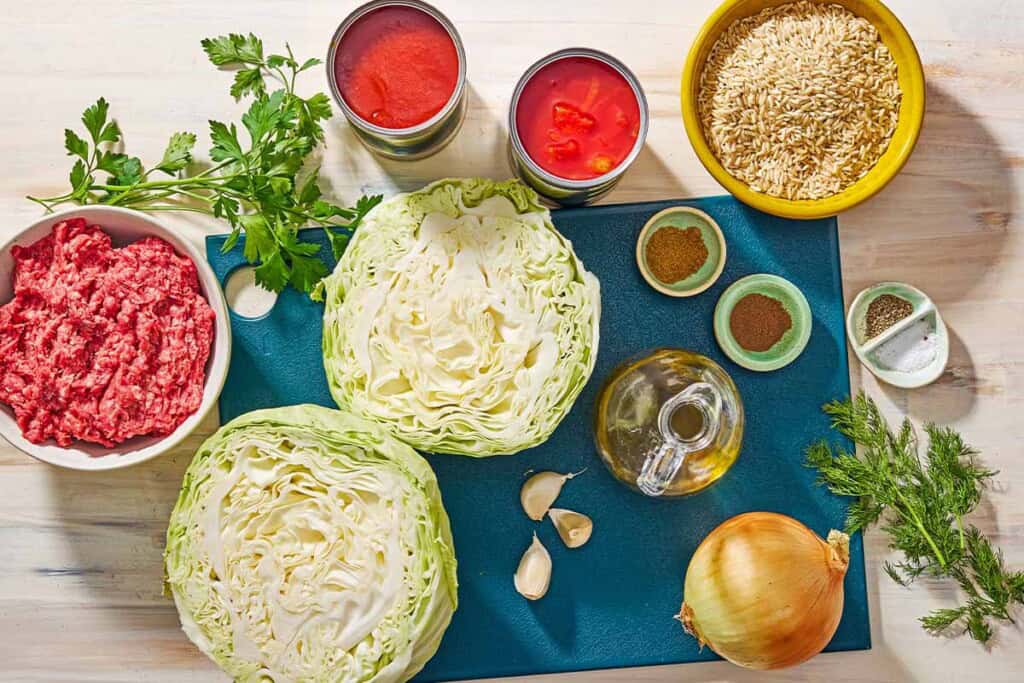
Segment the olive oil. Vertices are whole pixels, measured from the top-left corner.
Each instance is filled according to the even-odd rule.
[[[693,439],[704,428],[704,420],[702,411],[696,406],[692,404],[683,404],[674,410],[670,419],[670,424],[673,431],[681,440],[686,440]]]
[[[644,356],[628,360],[613,371],[599,394],[595,422],[595,437],[598,452],[611,473],[631,488],[652,496],[674,496],[692,494],[708,486],[725,474],[739,455],[744,425],[743,407],[738,391],[728,374],[713,361],[699,354],[679,349],[659,349]]]

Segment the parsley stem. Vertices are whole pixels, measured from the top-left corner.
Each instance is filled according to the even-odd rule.
[[[206,215],[213,215],[212,210],[200,207],[193,207],[178,205],[150,205],[145,207],[145,212],[156,211],[181,211],[199,213]]]
[[[206,203],[211,202],[211,197],[187,190],[178,188],[158,192],[155,194],[143,195],[129,200],[119,201],[117,205],[126,206],[148,206],[149,202],[155,201],[176,195],[181,195]]]
[[[138,190],[151,189],[185,187],[192,185],[215,188],[221,183],[239,177],[239,175],[228,175],[201,179],[197,182],[197,177],[178,178],[162,181],[153,181],[131,185],[97,184],[92,185],[92,189],[104,190],[110,192],[133,192]]]
[[[54,206],[72,199],[76,192],[74,191],[57,196],[45,198],[39,198],[32,196],[26,196],[27,199],[43,206],[48,211],[52,211]]]
[[[27,199],[40,205],[49,213],[53,211],[53,204],[58,203],[64,200],[64,197],[42,199],[32,196],[26,196]]]
[[[206,177],[234,163],[233,160],[226,160],[194,175],[187,178],[189,180],[194,180]],[[233,177],[235,176],[225,176],[227,177]],[[217,176],[220,177],[226,177],[224,176]]]
[[[182,205],[151,205],[147,202],[166,198],[178,194],[209,203],[213,198],[180,188],[169,188],[155,195],[145,196],[117,202],[118,205],[127,206],[136,206],[143,204],[146,211],[153,209],[166,211],[178,209],[185,210],[199,211],[213,216],[212,210],[189,207]],[[339,223],[327,219],[319,218],[301,210],[289,207],[281,207],[282,210],[292,215],[306,220],[315,225],[342,228],[348,227],[346,223]],[[222,195],[231,197],[244,203],[249,203],[250,197],[244,193],[226,188],[219,188],[215,190]],[[98,189],[107,189],[105,186]],[[200,189],[213,189],[203,187]],[[118,199],[125,196],[121,195]]]

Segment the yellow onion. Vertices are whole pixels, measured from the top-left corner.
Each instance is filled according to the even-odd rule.
[[[770,512],[751,512],[731,518],[712,531],[697,548],[686,572],[683,605],[678,618],[688,632],[728,661],[752,669],[777,669],[797,665],[818,654],[830,641],[840,621],[844,601],[843,580],[849,564],[849,536],[833,529],[826,542],[794,518]]]

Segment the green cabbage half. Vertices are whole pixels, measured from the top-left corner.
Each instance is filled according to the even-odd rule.
[[[381,424],[403,441],[426,451],[483,456],[512,453],[544,442],[565,416],[592,372],[598,348],[600,304],[599,282],[584,267],[533,191],[517,181],[496,182],[484,179],[448,179],[380,204],[364,221],[327,281],[323,341],[324,363],[332,395],[340,407]]]
[[[456,565],[450,528],[433,472],[423,458],[370,422],[313,405],[251,412],[227,424],[203,444],[190,465],[169,524],[165,557],[166,584],[175,600],[185,632],[194,643],[237,681],[402,682],[414,676],[437,650],[457,603]]]

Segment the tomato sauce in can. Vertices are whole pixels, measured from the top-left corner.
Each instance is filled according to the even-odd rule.
[[[534,64],[521,78],[513,96],[509,115],[510,157],[517,174],[544,196],[560,204],[581,204],[594,200],[611,189],[642,149],[648,125],[648,111],[645,97],[637,79],[624,65],[605,53],[582,48],[574,48],[554,53]]]
[[[437,151],[453,138],[465,113],[465,56],[458,34],[448,20],[433,7],[417,0],[378,0],[362,6],[351,13],[337,30],[329,51],[327,69],[332,93],[359,137],[372,151],[387,157],[401,159],[421,158]]]

